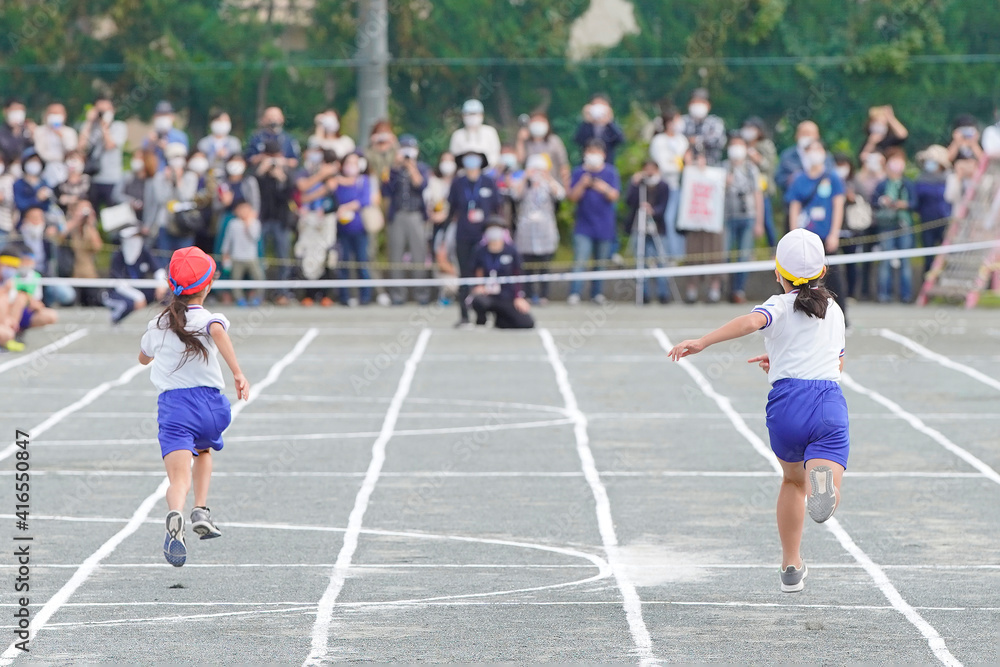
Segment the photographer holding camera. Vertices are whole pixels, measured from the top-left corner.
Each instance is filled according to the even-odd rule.
[[[424,270],[405,271],[395,266],[403,261],[404,253],[409,252],[411,264],[425,265],[428,250],[427,213],[424,204],[423,193],[431,177],[430,167],[419,159],[419,149],[417,140],[413,135],[405,134],[399,138],[399,147],[390,170],[388,182],[383,186],[383,195],[390,198],[387,234],[389,261],[393,266],[390,271],[390,277],[394,279],[408,277],[418,278],[429,277],[429,272]],[[389,289],[393,305],[401,305],[407,301],[406,287],[396,287]],[[430,302],[430,287],[414,288],[414,297],[422,306]]]
[[[957,160],[972,159],[979,162],[984,154],[979,142],[980,134],[978,126],[978,122],[974,116],[967,114],[962,114],[955,119],[953,126],[952,141],[948,148],[948,159],[954,164]]]
[[[87,199],[79,199],[67,209],[67,227],[60,235],[60,242],[67,243],[72,252],[73,261],[71,277],[93,279],[99,278],[96,262],[96,256],[102,249],[103,243],[97,228],[97,218],[92,204]],[[100,290],[92,288],[80,288],[79,293],[80,306],[101,306]]]

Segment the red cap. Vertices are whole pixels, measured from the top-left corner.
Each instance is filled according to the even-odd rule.
[[[199,248],[192,246],[179,249],[172,254],[169,266],[169,282],[174,294],[178,296],[200,292],[211,280],[215,274],[216,266],[215,260]]]

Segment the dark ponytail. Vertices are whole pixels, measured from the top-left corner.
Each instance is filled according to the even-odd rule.
[[[175,334],[185,346],[185,352],[178,367],[194,357],[201,357],[204,361],[208,361],[208,351],[201,339],[201,333],[186,330],[186,319],[187,309],[190,299],[198,294],[173,296],[166,308],[159,317],[157,323],[162,328],[162,319],[167,318],[167,328]]]
[[[799,287],[797,295],[794,302],[793,311],[802,311],[808,316],[824,320],[828,306],[828,300],[834,296],[824,285],[821,277]]]

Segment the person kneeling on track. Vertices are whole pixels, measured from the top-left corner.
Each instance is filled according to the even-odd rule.
[[[0,264],[5,267],[4,273],[6,318],[4,323],[13,330],[15,342],[21,342],[24,332],[31,328],[39,328],[58,322],[58,313],[53,309],[45,306],[42,300],[42,288],[39,282],[41,276],[35,269],[34,255],[26,245],[18,244],[0,251]],[[23,349],[23,346],[10,346],[9,341],[4,345],[8,350]],[[0,332],[0,345],[5,337]]]
[[[469,302],[477,315],[476,325],[486,325],[489,312],[495,314],[495,328],[526,329],[533,328],[535,322],[530,314],[530,306],[520,285],[512,283],[498,283],[494,279],[519,275],[521,264],[520,256],[510,240],[506,222],[501,216],[489,218],[484,234],[484,241],[475,252],[472,267],[475,276],[492,279],[488,284],[473,286]]]

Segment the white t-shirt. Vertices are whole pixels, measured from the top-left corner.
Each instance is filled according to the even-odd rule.
[[[681,170],[683,166],[683,158],[689,147],[689,140],[683,135],[678,133],[672,136],[665,133],[659,133],[652,138],[649,149],[650,157],[657,163],[662,177],[672,190],[677,191],[679,187]]]
[[[495,166],[499,161],[501,149],[501,142],[497,131],[493,126],[483,125],[477,128],[460,128],[453,133],[450,140],[449,150],[456,158],[468,152],[480,152],[487,156],[488,166]]]
[[[192,305],[188,307],[185,330],[203,334],[202,341],[208,352],[208,359],[204,360],[199,356],[190,357],[182,364],[185,348],[179,337],[166,327],[167,319],[160,326],[159,316],[148,323],[146,332],[141,339],[140,349],[146,356],[153,357],[151,379],[155,387],[161,392],[174,389],[197,387],[212,387],[222,390],[225,385],[218,357],[218,349],[209,332],[210,325],[214,322],[220,322],[227,331],[230,323],[224,315],[212,313],[197,305]]]
[[[785,378],[840,381],[841,375],[839,364],[845,350],[845,322],[842,310],[832,299],[828,299],[828,308],[824,319],[815,318],[793,308],[798,289],[788,293],[773,296],[764,303],[755,307],[752,312],[759,312],[765,315],[767,322],[762,330],[765,346],[770,362],[768,381],[772,385],[778,380]]]
[[[988,127],[983,131],[982,138],[982,147],[985,153],[991,158],[1000,158],[1000,122]]]

